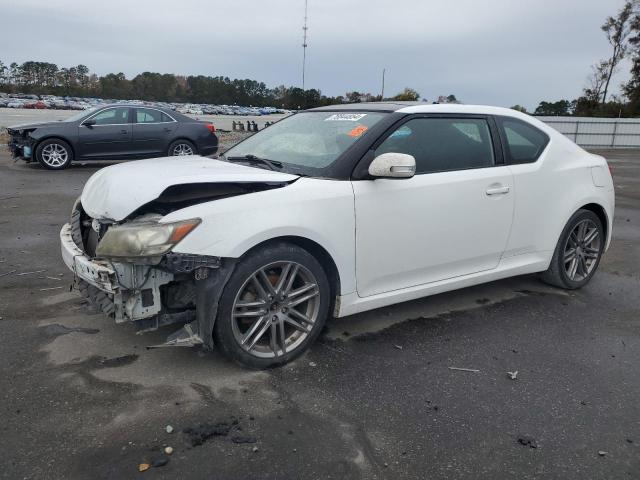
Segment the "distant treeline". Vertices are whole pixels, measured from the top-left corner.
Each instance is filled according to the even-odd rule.
[[[152,101],[238,105],[267,106],[290,109],[307,108],[334,104],[381,100],[380,96],[357,92],[349,92],[342,96],[331,97],[322,95],[321,90],[282,86],[270,88],[263,82],[247,79],[233,79],[221,76],[186,76],[148,72],[144,72],[128,80],[123,73],[112,73],[101,76],[91,73],[88,67],[82,64],[67,68],[59,68],[56,64],[36,61],[28,61],[21,64],[12,63],[8,66],[0,60],[0,90],[9,93],[27,93],[82,97],[95,97],[111,99],[136,99]],[[420,96],[415,90],[408,88],[392,98],[398,100],[417,100]]]

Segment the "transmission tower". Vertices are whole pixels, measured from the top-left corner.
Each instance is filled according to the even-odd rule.
[[[305,11],[304,15],[303,36],[303,53],[302,76],[302,86],[303,92],[305,89],[305,78],[306,58],[307,38],[307,30],[308,32],[307,20],[308,0],[305,0]]]

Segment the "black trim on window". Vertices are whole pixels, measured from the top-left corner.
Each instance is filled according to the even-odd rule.
[[[506,116],[496,116],[495,118],[499,133],[501,146],[504,152],[504,157],[506,165],[511,165],[535,163],[546,149],[550,141],[549,135],[535,126],[518,118]],[[538,146],[536,154],[529,159],[521,160],[514,158],[511,152],[504,126],[504,121],[513,122],[519,124],[534,131],[542,137],[544,141]]]
[[[491,115],[481,114],[441,113],[436,114],[430,113],[418,113],[414,114],[405,114],[390,125],[386,129],[375,141],[370,144],[367,150],[356,165],[352,173],[352,180],[369,180],[373,179],[368,172],[369,165],[373,161],[375,150],[394,132],[403,125],[412,120],[422,118],[472,119],[479,119],[487,121],[489,129],[493,151],[494,165],[490,166],[475,167],[471,167],[467,169],[457,169],[420,173],[415,175],[425,175],[429,174],[483,168],[491,168],[497,166],[503,166],[505,162],[504,152],[498,128],[495,121]]]

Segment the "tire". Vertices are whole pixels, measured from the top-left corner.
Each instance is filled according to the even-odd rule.
[[[249,253],[239,261],[222,294],[214,329],[214,342],[225,356],[246,367],[261,369],[281,366],[300,356],[316,339],[324,327],[331,302],[331,289],[325,271],[316,258],[300,247],[285,243],[278,243]]]
[[[596,214],[588,210],[580,209],[572,216],[563,230],[555,250],[548,270],[541,274],[542,280],[551,285],[570,290],[578,289],[584,286],[591,280],[597,269],[603,253],[606,240],[602,223]],[[579,230],[583,225],[586,230]]]
[[[35,156],[40,165],[50,170],[62,170],[67,168],[73,160],[73,151],[71,147],[66,141],[55,138],[43,140],[37,147],[35,151]]]
[[[167,156],[188,156],[197,154],[197,150],[195,146],[191,141],[184,139],[180,139],[173,142],[169,145],[168,152]],[[191,152],[189,153],[179,153],[181,152]]]

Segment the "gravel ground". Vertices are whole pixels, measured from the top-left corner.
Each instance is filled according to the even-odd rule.
[[[12,162],[5,151],[0,152],[0,394],[2,478],[126,479],[130,478],[251,479],[300,478],[425,479],[640,478],[640,191],[640,153],[609,152],[618,194],[613,242],[592,283],[580,291],[566,292],[543,285],[533,276],[519,277],[410,302],[330,322],[324,335],[308,354],[285,368],[261,372],[244,370],[224,360],[217,352],[172,348],[148,350],[144,346],[162,343],[168,330],[137,336],[129,324],[117,325],[89,309],[69,287],[72,278],[60,259],[57,234],[84,182],[97,168],[80,164],[63,172],[48,172],[35,165]],[[167,445],[174,449],[168,463],[139,474],[139,464],[165,461],[160,452]],[[506,373],[518,371],[515,381]]]

